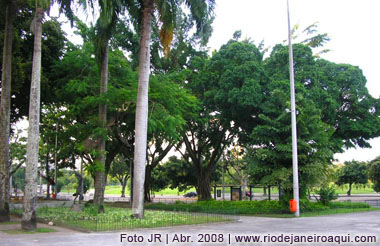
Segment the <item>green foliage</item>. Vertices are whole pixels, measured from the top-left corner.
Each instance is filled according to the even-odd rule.
[[[165,167],[165,172],[167,177],[169,181],[169,188],[173,189],[176,188],[181,192],[197,185],[197,180],[196,175],[191,164],[187,162],[182,159],[179,159],[175,156],[171,156],[167,162],[162,165]]]
[[[163,179],[167,179],[168,184],[169,188],[173,189],[178,188],[179,193],[180,192],[188,190],[193,187],[198,187],[196,170],[195,170],[193,165],[183,159],[179,159],[175,156],[171,156],[167,162],[163,163],[162,168],[163,166]],[[210,177],[210,182],[214,182],[220,179],[220,169],[213,171]]]
[[[66,193],[67,192],[76,192],[72,190],[75,190],[78,186],[79,184],[75,174],[74,171],[68,170],[63,170],[59,172],[58,183],[59,186],[61,182],[63,185],[62,189],[64,189]],[[83,184],[84,194],[89,190],[92,184],[92,179],[89,177],[85,175],[84,174]]]
[[[343,147],[352,147],[356,146],[365,147],[369,147],[367,140],[374,137],[378,136],[379,132],[377,125],[379,124],[379,113],[376,109],[379,100],[372,97],[365,86],[366,80],[361,70],[357,67],[346,64],[337,64],[321,59],[315,59],[310,48],[302,44],[294,44],[294,50],[295,70],[296,93],[299,94],[300,85],[307,89],[305,97],[312,100],[320,112],[322,121],[335,129],[333,134],[330,138],[329,147],[334,153],[343,151]],[[266,64],[265,69],[270,77],[275,80],[288,80],[288,50],[287,46],[277,45],[273,48],[271,55],[265,62]]]
[[[89,190],[92,183],[91,177],[90,179],[88,176],[84,176],[83,179],[83,194],[87,194],[85,193]],[[76,183],[73,184],[73,188],[77,190],[78,191],[79,191],[78,187],[80,184],[78,179],[76,177]]]
[[[10,145],[10,161],[12,165],[12,169],[11,172],[14,172],[18,166],[21,166],[26,160],[26,145],[27,139],[24,137],[18,137],[18,135],[22,132],[19,129],[15,137],[14,141],[14,143],[12,139]]]
[[[324,205],[329,205],[331,201],[336,199],[338,198],[338,194],[336,193],[335,188],[334,186],[330,186],[324,185],[326,186],[322,186],[319,190],[315,191],[317,192],[315,193],[319,195],[319,202],[320,202]]]
[[[129,159],[124,158],[121,154],[120,156],[115,157],[113,164],[111,167],[110,171],[110,175],[113,177],[115,177],[119,180],[122,180],[124,176],[129,176],[130,172],[130,164]]]
[[[345,162],[345,166],[341,169],[340,174],[336,183],[339,185],[344,184],[349,184],[350,186],[355,183],[356,184],[364,184],[368,182],[368,169],[367,164],[356,161],[347,161],[349,162]]]
[[[178,0],[168,1],[157,1],[157,12],[152,35],[152,74],[150,78],[148,142],[151,148],[148,164],[159,163],[168,152],[164,146],[183,150],[182,140],[187,147],[182,159],[174,159],[152,171],[152,189],[156,191],[168,185],[184,190],[192,186],[204,186],[201,196],[209,197],[209,180],[216,180],[219,167],[217,163],[226,148],[234,142],[247,150],[243,161],[234,163],[242,170],[249,172],[252,183],[279,185],[287,191],[291,191],[292,173],[290,114],[285,111],[290,108],[288,69],[288,46],[276,45],[268,58],[263,57],[262,44],[257,47],[249,40],[238,41],[242,33],[236,32],[233,39],[224,45],[210,57],[204,52],[197,51],[194,47],[209,37],[214,1],[185,1],[191,12],[184,13],[179,9]],[[42,48],[42,91],[41,152],[51,164],[56,133],[58,137],[58,168],[72,167],[79,156],[84,158],[87,171],[93,174],[100,170],[108,172],[113,158],[119,154],[131,157],[134,138],[134,120],[138,74],[136,70],[139,36],[135,31],[140,30],[141,6],[137,0],[126,3],[131,19],[124,18],[122,22],[115,23],[120,6],[118,2],[100,1],[104,11],[96,27],[87,27],[82,21],[75,22],[84,41],[83,45],[76,46],[67,41],[58,21],[54,18],[44,22]],[[379,99],[372,98],[365,86],[366,80],[360,68],[347,64],[339,64],[316,58],[311,48],[320,47],[328,40],[327,34],[314,35],[317,25],[313,24],[303,31],[313,36],[294,46],[300,181],[302,193],[308,188],[325,182],[325,176],[331,172],[330,164],[334,153],[342,152],[345,147],[369,147],[368,140],[380,135]],[[12,94],[12,122],[27,114],[33,38],[28,29],[32,16],[31,7],[26,5],[19,8],[15,24]],[[112,33],[109,24],[115,24],[116,31],[115,36],[110,42],[108,91],[99,97],[100,74],[96,58],[100,57]],[[366,181],[364,170],[348,167],[340,175],[338,183],[362,183]],[[25,147],[21,138],[19,143],[11,144],[11,158],[15,164],[22,163],[25,157]],[[371,164],[370,175],[376,191],[380,191],[379,164],[375,161]],[[97,115],[99,105],[107,105],[108,115],[106,128],[102,127]],[[107,150],[103,153],[96,152],[99,137],[107,141]],[[95,160],[100,154],[105,154],[108,166],[100,168]],[[167,57],[163,59],[159,42],[160,30]],[[68,173],[65,185],[72,187],[76,180]],[[172,42],[173,46],[171,53],[167,53],[172,33],[177,34]],[[128,173],[126,167],[114,173]],[[116,169],[123,166],[113,164]],[[0,28],[5,25],[1,19]]]
[[[343,148],[355,146],[368,147],[368,139],[378,136],[379,112],[376,111],[377,100],[371,97],[365,87],[365,78],[359,68],[349,65],[336,64],[314,58],[311,48],[302,44],[294,44],[294,50],[296,91],[298,152],[301,190],[324,182],[320,177],[326,177],[331,171],[330,165],[334,153],[343,151]],[[261,90],[265,96],[255,117],[256,124],[250,124],[251,129],[246,130],[250,137],[249,143],[255,147],[250,150],[252,180],[266,184],[280,184],[285,188],[291,188],[292,179],[291,166],[291,143],[290,114],[285,111],[290,108],[288,72],[288,46],[276,45],[268,58],[264,60],[264,69],[269,80]]]
[[[289,210],[289,203],[283,204],[278,201],[271,201],[267,200],[257,201],[219,201],[212,200],[208,201],[199,201],[195,203],[189,203],[177,202],[174,204],[165,204],[161,203],[149,204],[146,206],[147,208],[167,210],[198,212],[207,212],[212,211],[216,213],[256,215],[264,215],[268,214],[272,215],[287,214],[291,214]],[[328,211],[332,209],[352,209],[351,212],[355,211],[355,209],[370,208],[370,206],[366,203],[336,202],[332,202],[327,205],[323,205],[322,203],[311,202],[306,199],[300,199],[300,210],[307,213]]]
[[[373,188],[376,192],[380,192],[380,156],[376,158],[369,163],[369,176],[371,180],[373,183]]]
[[[17,188],[19,190],[24,191],[25,183],[25,167],[21,167],[13,174],[12,181],[12,185],[14,189]]]
[[[188,203],[178,202],[174,204],[164,204],[160,203],[156,204],[151,204],[147,205],[147,208],[161,209],[170,210],[182,211],[199,212],[207,212],[212,211],[215,213],[240,214],[264,214],[281,213],[289,211],[281,205],[278,201],[271,201],[267,200],[259,201],[220,201],[210,200],[208,201],[199,201],[195,203]]]
[[[56,184],[57,188],[57,193],[59,193],[61,191],[65,184],[63,180],[62,179],[58,179]]]
[[[33,19],[33,14],[34,6],[27,1],[17,4],[18,11],[13,23],[14,27],[12,68],[12,89],[11,94],[12,98],[11,113],[11,122],[15,122],[23,117],[28,115],[29,106],[30,83],[33,53],[34,37],[30,30],[31,22]],[[70,44],[67,40],[64,32],[61,27],[61,23],[55,18],[51,18],[43,22],[42,45],[41,49],[43,54],[41,58],[41,64],[42,68],[41,75],[41,99],[43,104],[50,103],[56,100],[52,91],[55,86],[54,74],[51,71],[52,65],[61,59],[63,55],[65,46]],[[1,18],[0,25],[1,30],[4,30],[4,24],[5,18]],[[2,49],[0,53],[2,57]],[[3,63],[1,59],[0,64]]]
[[[151,190],[155,192],[158,192],[168,187],[170,181],[169,177],[166,173],[166,167],[165,167],[162,165],[158,165],[152,172],[152,179]]]
[[[61,112],[61,117],[65,120],[60,120],[65,127],[61,133],[65,139],[72,139],[66,143],[72,146],[77,155],[81,153],[85,155],[85,159],[90,163],[86,166],[86,170],[93,174],[97,171],[97,165],[93,161],[100,153],[96,152],[97,137],[107,139],[107,163],[111,163],[113,157],[123,152],[130,155],[126,142],[133,143],[135,104],[137,89],[137,72],[132,71],[128,60],[120,50],[109,49],[109,78],[108,91],[102,95],[98,96],[99,86],[99,70],[93,55],[95,51],[94,45],[90,42],[86,42],[80,47],[74,47],[67,52],[61,62],[55,64],[54,68],[59,86],[56,90],[57,96],[64,104],[66,109]],[[198,105],[195,98],[174,81],[183,78],[174,74],[172,75],[163,75],[151,76],[150,81],[149,119],[149,137],[154,143],[159,137],[161,141],[170,141],[172,145],[179,140],[179,132],[186,122],[183,118],[183,114],[191,114]],[[98,104],[107,104],[108,126],[104,129],[98,121]],[[82,25],[82,29],[91,34],[91,30]],[[109,171],[110,165],[107,165],[105,171]],[[159,145],[155,149],[159,150]]]

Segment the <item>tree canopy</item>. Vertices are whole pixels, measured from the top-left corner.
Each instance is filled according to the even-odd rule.
[[[76,160],[83,159],[86,172],[96,179],[97,173],[117,177],[124,189],[129,178],[138,180],[139,190],[147,201],[151,200],[150,194],[167,186],[181,190],[195,186],[200,200],[211,199],[211,182],[219,182],[221,163],[227,159],[231,175],[245,187],[248,182],[280,187],[288,193],[292,188],[292,157],[288,60],[288,45],[276,44],[268,55],[261,44],[257,45],[249,39],[241,40],[241,32],[237,31],[231,40],[210,54],[204,48],[211,33],[214,1],[145,1],[100,1],[104,11],[96,24],[88,26],[75,17],[76,34],[82,36],[83,44],[75,45],[69,41],[56,17],[43,22],[41,74],[40,162],[45,165],[44,175],[49,178],[52,173],[48,167],[57,152],[58,169],[75,167]],[[306,195],[307,190],[324,182],[332,167],[333,155],[352,147],[370,147],[369,140],[380,135],[379,99],[373,98],[366,89],[366,79],[360,68],[349,64],[338,64],[321,58],[314,51],[329,39],[326,34],[312,36],[294,45],[294,61],[297,113],[298,156],[301,194]],[[30,83],[33,52],[33,36],[29,29],[33,16],[33,7],[21,5],[14,21],[15,34],[13,40],[11,122],[14,123],[28,115]],[[351,185],[366,182],[366,166],[354,161],[347,162],[341,172],[338,182]],[[142,121],[136,121],[139,97],[146,95],[140,108],[146,117],[146,144],[141,144],[138,171],[133,163],[137,128]],[[11,159],[19,159],[21,164],[25,156],[24,145],[11,143]],[[370,164],[369,176],[379,191],[377,159]],[[139,94],[142,79],[145,93]],[[166,159],[174,150],[178,156]],[[4,29],[5,23],[1,19],[0,28]],[[136,177],[129,173],[147,174]],[[313,32],[313,25],[304,30]],[[17,177],[24,171],[23,167],[17,173]]]

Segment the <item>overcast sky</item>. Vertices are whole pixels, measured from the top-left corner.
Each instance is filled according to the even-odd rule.
[[[325,47],[332,50],[321,57],[337,63],[346,63],[361,67],[367,79],[367,87],[371,95],[378,98],[380,94],[380,76],[379,72],[380,66],[380,48],[380,34],[379,30],[380,18],[380,0],[289,0],[290,5],[291,25],[299,24],[301,30],[318,21],[320,33],[327,33],[332,40]],[[264,39],[265,46],[272,46],[287,39],[287,23],[286,0],[217,0],[217,5],[215,10],[216,18],[213,26],[214,31],[209,43],[210,49],[218,49],[230,39],[236,30],[242,30],[242,38],[251,38],[257,44]],[[380,138],[371,141],[373,149],[351,149],[342,154],[338,154],[334,157],[341,162],[354,159],[366,161],[371,160],[380,154]]]
[[[380,34],[379,30],[380,18],[380,0],[290,0],[291,25],[299,24],[301,30],[318,21],[319,32],[328,34],[331,40],[325,47],[332,50],[321,57],[337,63],[346,63],[358,66],[362,69],[367,79],[367,87],[371,95],[378,98],[380,94],[380,77],[379,72],[380,66],[379,62],[380,56]],[[287,38],[287,23],[286,0],[216,0],[217,5],[215,10],[216,18],[213,25],[214,31],[209,43],[210,50],[218,49],[230,39],[235,31],[242,30],[242,38],[251,38],[257,44],[264,39],[266,47],[280,43]],[[342,154],[338,154],[334,157],[341,162],[354,159],[366,161],[371,160],[380,154],[380,138],[371,141],[372,149],[351,149]]]

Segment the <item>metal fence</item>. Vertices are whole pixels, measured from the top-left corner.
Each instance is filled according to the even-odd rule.
[[[111,211],[110,214],[100,214],[85,212],[75,212],[66,207],[44,207],[37,210],[38,221],[45,223],[52,222],[56,225],[69,228],[76,230],[88,232],[95,231],[104,231],[128,229],[162,227],[184,225],[199,224],[236,221],[240,219],[240,215],[222,214],[218,214],[210,212],[205,212],[169,211],[145,210],[145,219],[138,219],[131,216],[130,210],[126,209],[119,209],[119,211]],[[20,215],[22,214],[22,210],[18,209],[19,210],[12,210],[12,214]],[[106,210],[111,210],[111,208],[106,208]]]

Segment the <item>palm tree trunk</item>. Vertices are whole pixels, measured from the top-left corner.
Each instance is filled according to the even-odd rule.
[[[12,51],[13,29],[14,3],[11,1],[7,4],[6,15],[5,32],[4,41],[3,56],[2,79],[0,110],[0,181],[0,222],[5,222],[10,220],[9,211],[9,174],[10,170],[9,153],[10,116],[11,84]]]
[[[36,220],[37,186],[38,157],[39,149],[39,132],[40,110],[40,89],[41,67],[41,47],[42,25],[42,19],[45,11],[41,8],[36,8],[35,12],[34,43],[31,86],[30,96],[29,115],[29,121],[26,165],[25,182],[24,205],[24,212],[22,218],[22,229],[27,230],[34,230],[37,226]]]
[[[106,140],[104,138],[100,138],[99,145],[97,150],[99,156],[97,159],[97,164],[100,164],[102,168],[101,170],[97,170],[95,180],[95,186],[94,203],[99,209],[99,213],[104,211],[103,205],[104,199],[104,194],[106,182],[105,167],[106,156],[105,151]],[[109,50],[108,45],[108,40],[107,45],[105,49],[103,60],[101,66],[101,76],[100,97],[107,91],[108,77],[108,54]],[[101,127],[105,128],[107,121],[107,108],[106,104],[99,104],[99,122],[101,123]]]
[[[144,192],[145,170],[147,143],[148,98],[149,79],[150,71],[150,52],[151,32],[153,0],[144,0],[143,5],[143,18],[141,30],[141,35],[139,57],[139,69],[138,88],[136,108],[135,133],[134,165],[133,186],[134,190],[133,194],[132,213],[136,218],[144,218]]]

